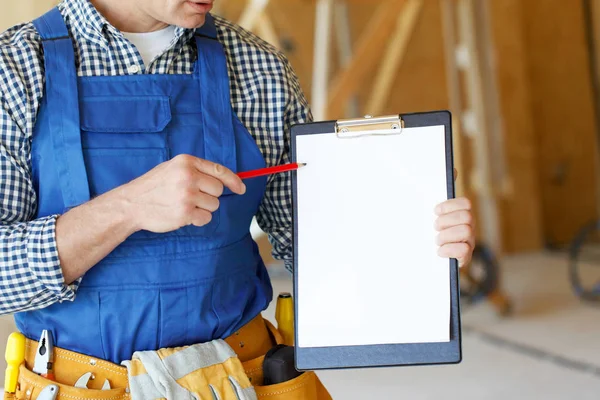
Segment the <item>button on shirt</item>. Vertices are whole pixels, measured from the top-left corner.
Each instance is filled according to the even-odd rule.
[[[55,239],[56,215],[35,220],[37,198],[32,182],[30,164],[32,134],[44,89],[44,67],[41,40],[32,23],[15,26],[0,35],[0,313],[5,314],[42,308],[57,302],[74,299],[80,280],[65,286]],[[219,17],[215,17],[219,40],[224,46],[227,57],[233,110],[253,136],[269,166],[290,162],[289,146],[291,125],[310,121],[312,117],[296,76],[285,57],[271,46],[245,30]],[[112,76],[142,73],[157,74],[192,74],[197,52],[193,39],[194,31],[177,27],[168,48],[147,66],[135,47],[124,35],[105,20],[88,0],[64,0],[59,6],[72,37],[76,55],[76,68],[79,76]],[[291,270],[291,185],[289,173],[269,177],[266,193],[256,217],[261,228],[269,234],[275,259],[284,260],[287,268]]]

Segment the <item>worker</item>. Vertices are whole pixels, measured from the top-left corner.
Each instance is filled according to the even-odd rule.
[[[182,347],[224,339],[244,362],[258,359],[276,344],[278,333],[261,315],[274,296],[268,274],[248,229],[254,216],[273,244],[274,256],[292,270],[291,182],[288,173],[242,181],[235,173],[290,161],[290,126],[311,121],[310,111],[292,67],[280,52],[235,24],[210,13],[214,0],[66,0],[40,19],[14,27],[0,35],[0,276],[0,313],[14,313],[18,329],[30,340],[37,340],[43,330],[51,330],[56,348],[55,375],[62,395],[84,369],[71,367],[67,358],[87,361],[85,367],[99,376],[133,357],[134,352]],[[469,262],[474,245],[470,201],[460,197],[443,203],[436,209],[439,252],[441,257],[457,258],[462,266]],[[318,398],[330,398],[316,378]],[[111,390],[126,390],[113,384]]]

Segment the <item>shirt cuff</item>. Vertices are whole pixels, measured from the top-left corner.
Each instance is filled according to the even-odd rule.
[[[28,265],[30,272],[36,277],[38,281],[46,290],[52,294],[56,301],[61,302],[74,300],[78,289],[81,282],[81,278],[69,285],[65,284],[64,276],[60,263],[56,241],[56,221],[59,215],[55,215],[32,221],[28,225],[28,239],[27,243]]]
[[[293,273],[294,269],[293,262],[292,260],[285,260],[284,263],[285,268],[291,273]]]

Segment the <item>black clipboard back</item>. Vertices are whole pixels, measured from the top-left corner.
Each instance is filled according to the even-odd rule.
[[[449,259],[450,271],[451,296],[450,327],[450,341],[441,343],[390,344],[374,345],[304,348],[295,346],[296,368],[301,371],[313,370],[405,366],[448,364],[456,364],[462,362],[462,352],[459,287],[459,275],[457,259]],[[294,125],[291,130],[291,150],[292,162],[297,162],[296,153],[296,139],[302,135],[334,133],[352,134],[353,128],[359,126],[361,121],[368,126],[368,130],[389,129],[434,126],[444,125],[446,144],[446,178],[448,199],[455,198],[453,149],[452,144],[452,129],[451,112],[445,111],[437,111],[405,114],[394,116],[373,118],[369,116],[363,119],[345,120],[341,125],[337,120]],[[295,172],[292,177],[294,236],[294,249],[298,249],[297,178]],[[298,300],[299,293],[298,282],[298,253],[294,250],[294,297]],[[298,322],[297,300],[295,304],[295,327]],[[298,343],[298,336],[294,342]]]

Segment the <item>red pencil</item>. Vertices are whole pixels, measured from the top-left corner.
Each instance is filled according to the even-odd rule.
[[[246,179],[253,178],[261,176],[268,175],[285,172],[296,170],[306,165],[307,164],[301,163],[292,163],[270,167],[251,171],[241,172],[237,175],[242,179]]]

